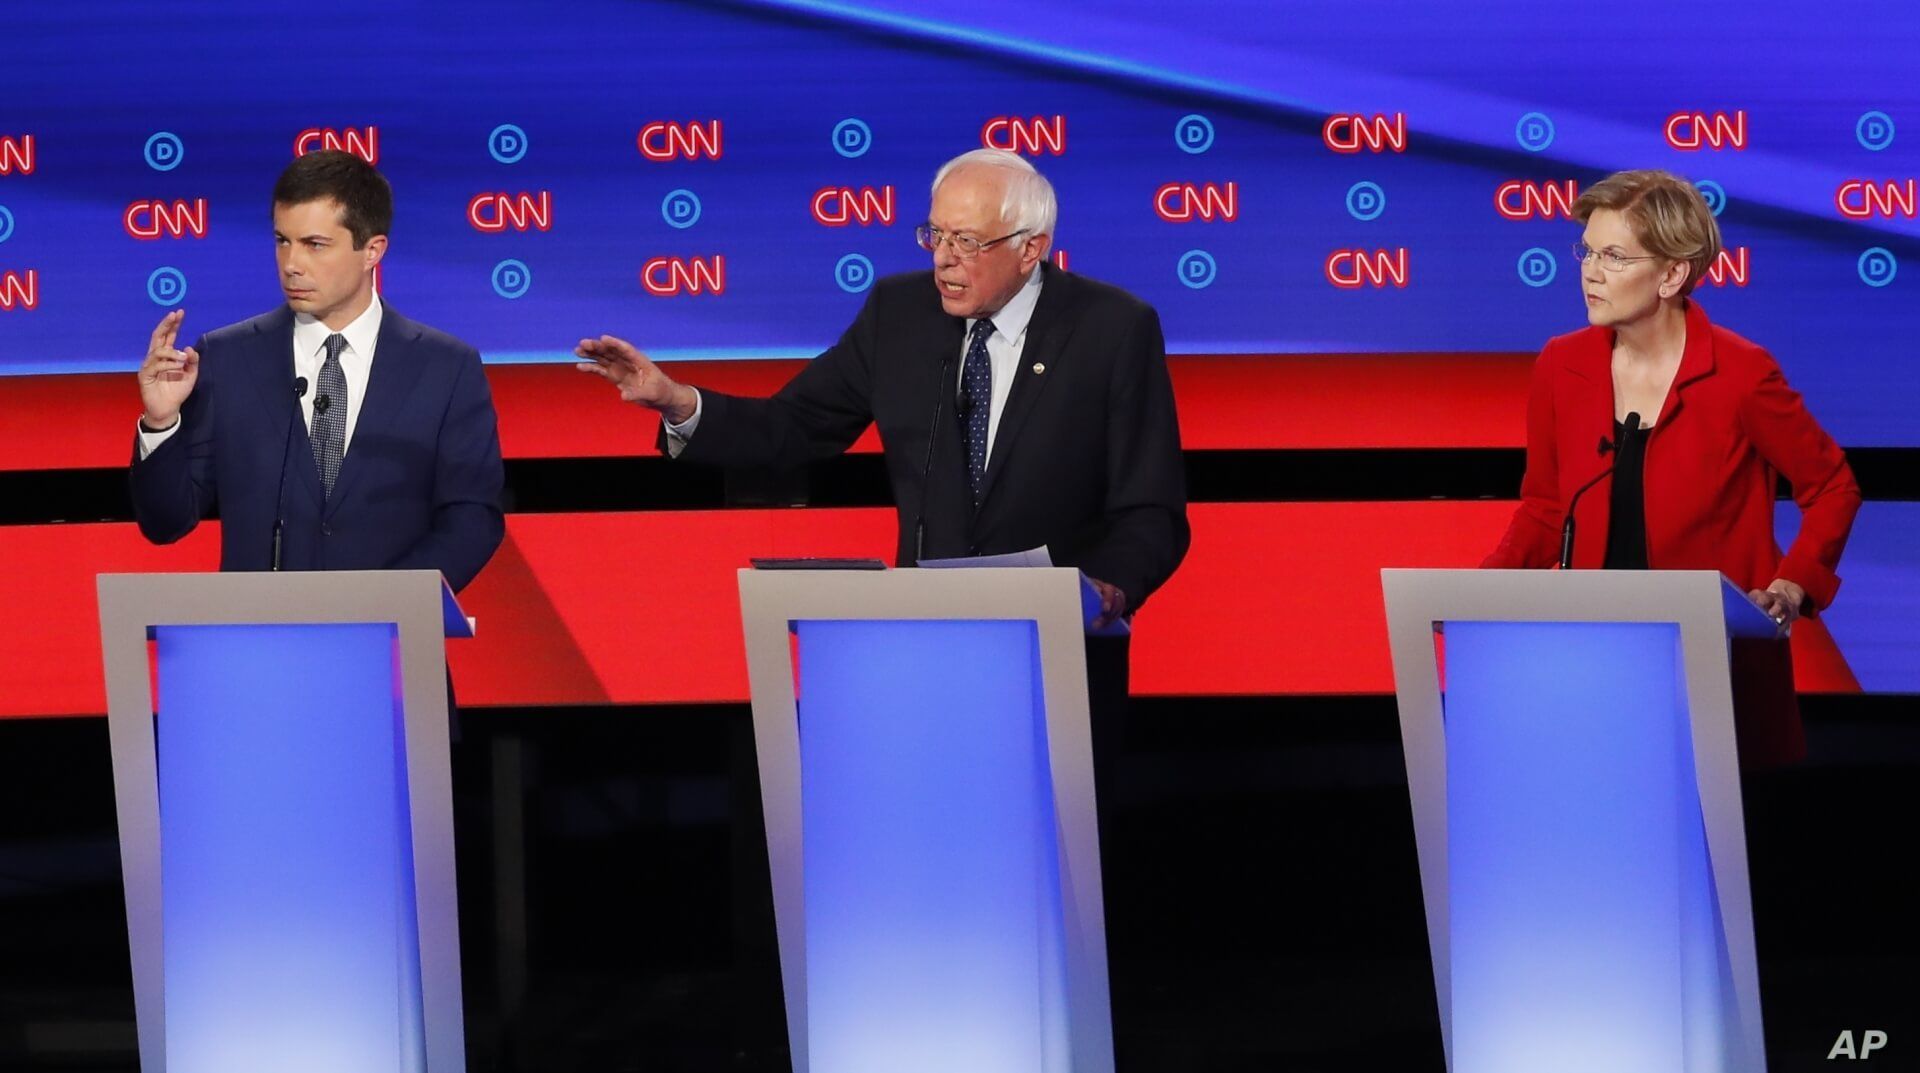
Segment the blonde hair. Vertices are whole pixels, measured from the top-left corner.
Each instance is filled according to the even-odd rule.
[[[1584,225],[1597,210],[1606,209],[1621,213],[1639,242],[1653,255],[1690,264],[1690,272],[1679,293],[1690,294],[1717,260],[1723,245],[1714,215],[1697,188],[1687,180],[1669,171],[1648,169],[1618,172],[1586,189],[1573,205],[1573,215]]]

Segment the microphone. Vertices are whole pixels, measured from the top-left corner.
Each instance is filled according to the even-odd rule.
[[[296,405],[284,439],[276,502],[276,517],[272,532],[271,569],[276,572],[281,571],[283,533],[285,522],[284,500],[287,468],[293,427],[301,418],[298,402],[306,393],[309,384],[305,377],[296,377],[293,383]],[[324,412],[325,404],[330,401],[326,395],[316,397],[315,407],[317,411]]]
[[[1615,466],[1609,465],[1606,469],[1584,484],[1570,497],[1563,525],[1559,567],[1563,570],[1571,569],[1575,530],[1574,508],[1582,494],[1614,472]],[[1602,436],[1597,452],[1603,457],[1609,453],[1614,453],[1617,461],[1618,452],[1625,442],[1626,437],[1636,434],[1640,425],[1640,415],[1636,412],[1630,412],[1624,422],[1626,429],[1621,444],[1616,445],[1610,438]]]
[[[932,463],[943,411],[948,394],[947,385],[954,358],[950,347],[942,360],[937,379],[936,402],[929,432],[929,439],[921,473],[920,499],[915,520],[915,557],[916,565],[924,556],[924,518]],[[963,418],[971,407],[971,400],[963,388],[956,400],[956,408]]]

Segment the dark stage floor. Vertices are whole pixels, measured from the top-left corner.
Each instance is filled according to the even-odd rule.
[[[1391,697],[1168,700],[1137,701],[1121,758],[1107,864],[1116,1040],[1122,1071],[1443,1071],[1397,724]],[[787,1071],[788,1063],[766,867],[745,706],[468,712],[455,756],[469,1052],[474,1071]],[[1749,822],[1771,1069],[1920,1069],[1920,915],[1905,881],[1920,816],[1920,697],[1808,697],[1809,762],[1747,780]],[[133,1070],[132,1005],[104,720],[0,721],[0,1070]],[[1825,1060],[1840,1032],[1887,1032],[1873,1059],[1836,1066]]]

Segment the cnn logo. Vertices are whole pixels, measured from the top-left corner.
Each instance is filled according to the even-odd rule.
[[[377,165],[379,160],[379,135],[377,125],[361,128],[350,128],[342,131],[331,128],[309,128],[296,135],[293,150],[296,157],[320,150],[344,151],[359,157],[371,165]]]
[[[706,294],[719,295],[725,292],[725,256],[717,255],[710,258],[655,257],[646,262],[639,275],[644,291],[655,297],[669,297]]]
[[[723,156],[723,123],[718,119],[703,122],[697,121],[682,123],[655,121],[643,126],[637,137],[638,151],[649,161],[663,162],[682,159],[694,160],[703,158],[717,160]]]

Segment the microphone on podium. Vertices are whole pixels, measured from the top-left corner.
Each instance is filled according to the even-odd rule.
[[[929,439],[923,462],[919,491],[920,499],[915,518],[915,563],[924,557],[924,545],[926,502],[933,458],[947,396],[948,379],[954,359],[953,354],[949,353],[943,358],[936,380],[936,402],[929,430]],[[956,405],[963,420],[967,411],[962,406],[966,399],[964,388]]]
[[[1562,541],[1559,567],[1563,570],[1571,569],[1574,545],[1575,525],[1574,509],[1582,494],[1613,473],[1615,466],[1609,465],[1606,469],[1581,486],[1569,499],[1562,531]],[[1598,453],[1603,457],[1610,453],[1614,453],[1616,460],[1626,437],[1637,434],[1640,426],[1640,415],[1636,412],[1630,412],[1624,421],[1625,431],[1621,443],[1617,444],[1609,437],[1603,436],[1598,444]]]
[[[276,501],[275,520],[272,533],[271,560],[271,569],[276,572],[281,571],[283,533],[285,521],[284,500],[287,468],[293,424],[301,419],[298,402],[305,395],[309,385],[306,377],[296,377],[293,383],[296,406],[290,420],[284,441]],[[323,395],[316,398],[316,411],[323,412],[327,396]]]

